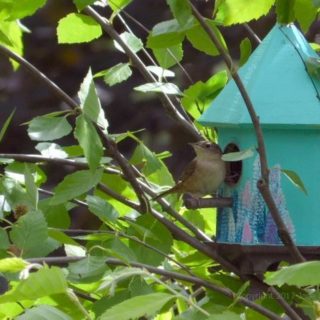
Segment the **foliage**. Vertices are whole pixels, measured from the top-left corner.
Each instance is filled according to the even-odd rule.
[[[285,311],[265,293],[261,293],[253,302],[245,299],[248,292],[248,282],[237,274],[224,269],[205,242],[215,234],[213,211],[204,209],[186,210],[179,199],[171,195],[166,202],[152,200],[160,189],[173,184],[173,179],[164,161],[169,152],[158,154],[149,149],[139,137],[139,132],[109,132],[109,123],[101,105],[95,79],[102,77],[109,89],[141,71],[145,79],[132,89],[139,93],[158,93],[171,117],[193,130],[192,134],[211,138],[216,136],[195,122],[228,82],[229,73],[225,70],[216,71],[209,79],[203,79],[182,88],[176,74],[183,63],[184,49],[188,44],[205,55],[218,56],[220,52],[194,15],[191,3],[187,0],[167,0],[168,9],[173,14],[171,19],[157,23],[144,39],[139,39],[130,29],[118,35],[112,24],[127,6],[140,3],[132,0],[95,1],[91,0],[73,0],[74,11],[57,21],[57,41],[59,45],[89,43],[105,36],[104,31],[109,29],[116,53],[123,61],[93,74],[89,65],[84,79],[79,79],[79,103],[57,91],[57,87],[43,80],[68,105],[69,109],[48,114],[39,114],[27,123],[27,132],[40,154],[18,156],[2,154],[1,165],[4,169],[0,179],[0,281],[0,319],[103,319],[107,320],[152,319],[158,320],[265,319],[260,308],[280,317]],[[319,1],[303,0],[289,1],[273,0],[253,1],[235,0],[217,0],[213,9],[207,4],[212,16],[203,20],[227,51],[227,45],[220,27],[249,22],[267,14],[274,5],[279,23],[289,23],[297,20],[303,30],[308,30],[318,11]],[[264,276],[267,284],[280,286],[283,297],[291,296],[289,303],[298,304],[309,316],[319,316],[319,278],[314,276],[319,268],[318,261],[286,267]],[[46,0],[0,0],[0,46],[22,55],[23,51],[22,35],[28,24],[26,17],[37,15],[37,11],[46,4]],[[99,221],[98,230],[71,230],[71,213],[80,208]],[[65,173],[64,179],[47,191],[45,165],[47,161]],[[252,44],[246,37],[240,44],[240,66],[246,62],[251,53]],[[126,157],[119,151],[117,143],[127,140],[136,147],[131,157]],[[101,21],[88,10],[88,5],[107,7],[103,14],[111,13]],[[306,194],[304,184],[294,171],[283,170],[284,174]],[[238,161],[253,155],[253,148],[226,156],[229,161]],[[1,142],[14,116],[14,111],[3,123],[0,136]],[[318,69],[318,61],[309,61],[307,68],[314,75]],[[146,64],[139,56],[148,51],[154,57]],[[64,136],[74,141],[75,145],[65,145]],[[34,75],[44,79],[43,75],[33,71]],[[14,68],[18,67],[17,61],[12,61]]]

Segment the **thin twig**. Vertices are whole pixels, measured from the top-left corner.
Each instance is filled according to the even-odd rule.
[[[247,30],[251,37],[255,42],[258,45],[262,42],[260,38],[259,37],[247,23],[245,23],[244,26],[246,30]]]
[[[137,54],[133,52],[127,44],[123,41],[119,35],[108,21],[107,19],[101,16],[93,9],[88,5],[83,11],[97,21],[106,33],[122,47],[126,54],[130,59],[133,64],[140,72],[147,82],[151,82],[153,83],[157,81],[154,77],[148,70],[140,59]],[[193,122],[182,116],[167,94],[160,93],[160,98],[163,105],[167,113],[174,119],[196,140],[203,140],[202,136],[194,126]]]
[[[216,35],[207,23],[203,17],[193,4],[189,0],[193,14],[216,47],[220,53],[228,68],[237,86],[246,105],[251,118],[254,129],[255,129],[261,166],[261,178],[258,187],[264,199],[277,226],[279,232],[279,236],[286,247],[291,254],[295,261],[300,262],[305,261],[305,259],[297,248],[285,224],[275,203],[269,187],[269,172],[265,144],[262,130],[259,119],[255,111],[254,107],[246,89],[241,79],[234,66],[232,59],[218,39]]]
[[[162,269],[154,267],[149,265],[136,262],[131,262],[129,266],[144,269],[152,273],[166,277],[166,278],[178,280],[187,282],[204,287],[208,289],[219,293],[233,300],[237,299],[236,302],[248,307],[256,311],[270,319],[275,320],[281,320],[282,318],[273,312],[267,309],[262,306],[255,303],[246,298],[242,297],[238,297],[237,294],[228,288],[223,288],[203,279],[196,277]],[[36,258],[27,259],[25,260],[31,263],[61,264],[78,261],[84,259],[84,257],[47,257],[43,258]],[[129,263],[113,258],[106,259],[106,264],[117,266],[127,266]]]

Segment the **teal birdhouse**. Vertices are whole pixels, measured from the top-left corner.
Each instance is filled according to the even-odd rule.
[[[320,82],[307,67],[309,61],[317,61],[318,57],[298,29],[293,25],[276,25],[255,50],[245,65],[239,69],[239,74],[251,98],[263,130],[267,150],[270,169],[270,186],[274,199],[287,226],[297,246],[320,246],[320,240],[320,106]],[[249,245],[283,245],[278,235],[276,226],[256,186],[257,181],[260,177],[260,168],[259,155],[254,156],[237,163],[230,163],[231,174],[237,178],[231,184],[226,182],[222,192],[224,197],[233,197],[233,207],[219,209],[217,220],[217,239],[218,243]],[[257,146],[255,132],[247,108],[235,83],[231,80],[198,121],[203,125],[217,128],[221,147],[227,152],[247,149]],[[292,183],[285,174],[286,170],[296,172],[303,182],[307,192],[303,192]]]

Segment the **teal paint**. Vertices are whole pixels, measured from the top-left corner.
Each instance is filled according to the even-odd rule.
[[[263,129],[268,155],[268,162],[271,169],[271,188],[283,218],[298,245],[313,246],[320,244],[320,204],[320,106],[319,95],[320,81],[308,75],[304,62],[309,57],[318,57],[294,25],[284,26],[276,25],[266,37],[239,72],[252,100]],[[222,190],[223,196],[232,196],[235,204],[233,208],[219,210],[217,225],[218,242],[253,244],[281,244],[270,214],[255,186],[256,181],[260,176],[258,154],[243,161],[242,175],[237,185],[232,187],[225,185]],[[204,125],[217,127],[219,135],[219,142],[223,149],[230,143],[234,143],[242,150],[257,146],[256,138],[247,109],[237,88],[232,79],[199,120]],[[303,181],[308,192],[308,196],[297,188],[281,173],[281,169],[294,170]]]

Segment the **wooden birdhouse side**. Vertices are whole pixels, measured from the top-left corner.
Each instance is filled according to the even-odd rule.
[[[320,210],[319,205],[320,183],[320,81],[308,72],[306,66],[308,61],[318,57],[297,28],[293,25],[284,26],[276,25],[257,48],[243,67],[239,69],[239,74],[251,98],[262,127],[266,144],[270,169],[270,186],[274,199],[293,238],[298,246],[320,246]],[[217,242],[251,245],[278,245],[282,244],[277,234],[277,228],[256,186],[257,181],[260,177],[260,166],[258,154],[237,164],[231,164],[231,169],[239,174],[239,179],[235,185],[226,184],[223,188],[223,195],[233,197],[233,207],[219,210],[217,225]],[[242,150],[257,146],[256,137],[248,111],[240,93],[232,79],[199,120],[200,124],[217,128],[221,147],[229,151]],[[296,172],[305,184],[307,194],[295,187],[284,174],[288,170]]]

